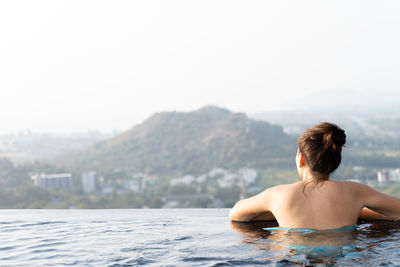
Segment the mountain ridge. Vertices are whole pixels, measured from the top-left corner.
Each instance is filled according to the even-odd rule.
[[[191,112],[159,112],[151,116],[141,124],[135,126],[118,136],[91,146],[85,150],[74,154],[63,160],[66,167],[81,170],[110,170],[110,168],[122,168],[134,171],[144,171],[148,173],[164,174],[179,173],[202,173],[214,167],[235,168],[246,167],[263,168],[288,166],[292,164],[288,159],[295,150],[295,139],[284,133],[281,126],[271,124],[250,119],[243,113],[234,113],[228,110],[214,106],[207,106]]]

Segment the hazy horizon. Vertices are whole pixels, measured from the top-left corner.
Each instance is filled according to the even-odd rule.
[[[394,112],[400,111],[400,106],[389,102],[367,106],[360,102],[356,103],[352,106],[341,103],[337,103],[336,105],[323,105],[322,102],[314,104],[310,102],[308,106],[298,107],[291,107],[271,109],[266,108],[266,109],[260,112],[253,112],[251,113],[243,111],[232,110],[226,107],[214,105],[204,105],[191,110],[179,110],[175,109],[167,110],[162,110],[156,111],[143,119],[143,120],[132,123],[125,128],[114,129],[102,128],[87,128],[60,130],[20,129],[0,132],[0,136],[13,135],[24,135],[29,134],[46,135],[78,137],[82,135],[94,134],[98,134],[110,136],[115,136],[136,126],[142,123],[155,113],[172,112],[192,112],[207,106],[213,106],[224,109],[228,109],[232,112],[236,112],[245,113],[250,119],[263,120],[273,124],[284,126],[288,122],[284,121],[279,121],[279,118],[286,118],[292,112],[294,112],[292,117],[295,118],[302,115],[308,115],[313,114],[318,111],[320,116],[324,117],[328,116],[337,118],[347,114],[345,112],[354,112],[348,115],[354,115],[366,118],[371,115],[374,115],[373,118],[385,116],[389,119],[400,119],[400,112],[398,115]],[[314,123],[318,115],[317,115],[310,118],[310,123]],[[268,113],[268,117],[262,117]],[[268,119],[269,116],[274,119]],[[304,122],[304,117],[301,121]],[[346,99],[351,101],[351,99]]]

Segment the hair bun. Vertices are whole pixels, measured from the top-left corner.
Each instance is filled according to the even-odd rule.
[[[336,126],[332,128],[332,139],[333,143],[337,146],[343,146],[346,142],[346,135],[344,130]]]
[[[319,125],[321,132],[323,135],[323,148],[324,150],[331,149],[334,151],[341,148],[345,143],[346,142],[346,138],[345,131],[336,125],[331,123],[325,122]]]

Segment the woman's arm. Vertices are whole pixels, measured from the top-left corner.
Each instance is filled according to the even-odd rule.
[[[374,211],[368,208],[363,208],[360,214],[359,219],[366,220],[392,220],[392,219],[388,217]]]
[[[231,210],[229,214],[231,221],[243,221],[266,220],[274,220],[275,218],[270,211],[269,206],[270,193],[273,188],[269,188],[271,189],[266,190],[255,196],[245,199],[238,201],[235,205]]]
[[[360,194],[363,207],[369,208],[366,210],[361,212],[360,217],[362,220],[364,216],[364,218],[369,219],[392,220],[400,220],[400,198],[388,195],[375,190],[367,185],[358,184]]]
[[[272,212],[270,211],[268,211],[264,213],[251,219],[251,221],[276,221],[276,219]]]

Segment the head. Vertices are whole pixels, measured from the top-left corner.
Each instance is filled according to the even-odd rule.
[[[308,129],[300,136],[297,142],[298,146],[298,150],[296,160],[298,170],[300,175],[303,180],[310,178],[314,179],[318,182],[328,180],[332,172],[335,171],[340,164],[342,147],[346,141],[345,131],[336,125],[328,122],[323,122]],[[304,177],[306,173],[309,177]]]

